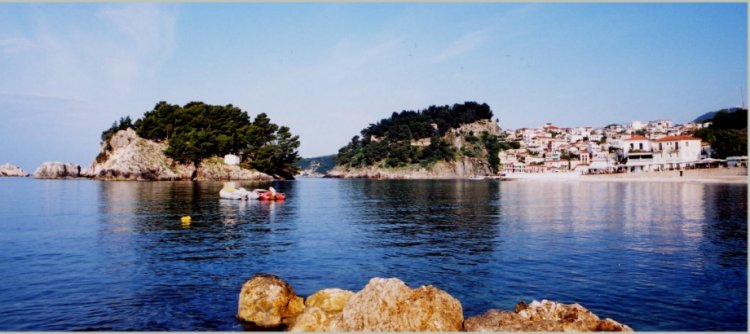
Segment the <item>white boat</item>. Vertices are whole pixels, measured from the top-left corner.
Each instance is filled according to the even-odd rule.
[[[244,200],[251,196],[255,193],[247,190],[241,187],[236,189],[236,182],[225,182],[224,187],[220,190],[219,194],[220,198],[227,199],[240,200]],[[257,193],[255,196],[250,198],[257,198]]]

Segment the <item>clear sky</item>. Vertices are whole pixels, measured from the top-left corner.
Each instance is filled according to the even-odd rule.
[[[668,118],[682,124],[706,112],[741,104],[741,90],[747,91],[747,3],[625,4],[484,3],[480,4],[326,4],[304,3],[268,4],[132,4],[0,4],[0,163],[11,162],[31,172],[43,161],[66,161],[88,166],[99,152],[99,134],[121,116],[139,117],[161,100],[181,104],[193,101],[240,106],[252,116],[265,111],[275,123],[289,126],[301,139],[300,155],[308,157],[334,153],[364,127],[396,111],[421,109],[429,106],[474,101],[488,103],[504,128],[534,127],[550,121],[559,126],[593,126]]]

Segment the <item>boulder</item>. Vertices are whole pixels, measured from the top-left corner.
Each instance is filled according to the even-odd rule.
[[[251,323],[262,328],[276,328],[283,325],[292,323],[294,319],[303,311],[304,305],[302,297],[296,296],[294,290],[288,283],[273,275],[258,273],[244,283],[240,292],[237,316],[239,320]]]
[[[11,164],[9,163],[5,163],[7,164],[0,165],[0,176],[14,176],[25,177],[29,176],[29,174],[19,167]]]
[[[458,331],[462,330],[463,314],[461,303],[444,291],[430,286],[423,286],[416,289],[411,289],[399,279],[373,278],[363,289],[352,296],[344,306],[341,319],[336,325],[335,331],[408,331],[412,332],[421,331]]]
[[[33,175],[34,178],[43,179],[49,179],[72,178],[80,177],[81,167],[77,164],[58,162],[45,162],[37,168]]]
[[[327,312],[341,312],[348,301],[354,294],[354,292],[335,288],[321,290],[309,296],[305,301],[305,305],[308,307],[318,307]]]
[[[334,288],[332,289],[324,289],[319,291],[308,297],[305,301],[306,308],[296,319],[294,323],[289,329],[289,331],[296,332],[324,332],[335,331],[337,325],[340,321],[342,317],[341,313],[346,303],[354,294],[354,292]]]
[[[565,304],[542,300],[541,302],[535,301],[528,305],[522,302],[517,305],[515,311],[491,310],[479,316],[468,318],[464,323],[465,331],[492,332],[514,332],[518,331],[529,332],[568,331],[582,332],[599,331],[633,331],[631,328],[608,318],[603,320],[579,304]]]

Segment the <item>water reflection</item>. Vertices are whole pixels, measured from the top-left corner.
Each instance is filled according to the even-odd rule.
[[[520,300],[545,298],[582,304],[601,316],[615,318],[639,330],[747,330],[747,186],[673,183],[438,181],[399,181],[311,179],[272,185],[289,196],[278,203],[223,201],[217,197],[222,182],[128,182],[1,180],[0,223],[0,266],[4,279],[0,287],[0,310],[7,330],[242,330],[235,317],[238,290],[243,281],[259,271],[277,274],[292,284],[299,295],[305,296],[329,286],[359,291],[371,277],[399,277],[412,286],[431,283],[461,300],[466,317],[494,308],[511,309]],[[182,228],[180,216],[192,216],[190,228]],[[242,183],[245,188],[268,187]]]

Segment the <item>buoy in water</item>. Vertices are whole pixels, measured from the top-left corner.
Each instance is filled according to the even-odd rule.
[[[181,217],[181,223],[184,224],[190,224],[191,222],[191,217],[189,216],[185,216]]]

